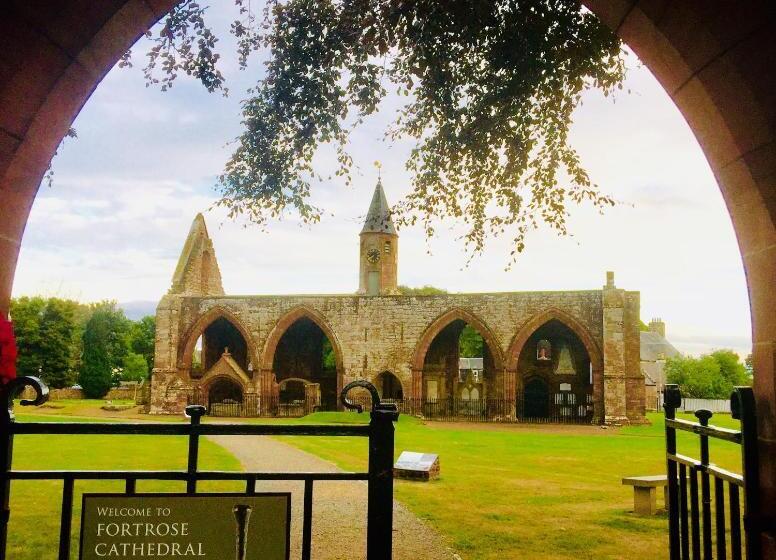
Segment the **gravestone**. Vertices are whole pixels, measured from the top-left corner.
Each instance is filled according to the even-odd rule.
[[[439,478],[440,468],[439,458],[437,454],[403,451],[394,465],[394,476],[397,478],[426,481]]]

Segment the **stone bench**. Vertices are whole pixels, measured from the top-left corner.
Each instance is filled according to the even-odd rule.
[[[622,484],[633,486],[634,492],[634,513],[638,515],[653,515],[657,512],[656,495],[656,489],[662,486],[664,493],[664,507],[668,510],[668,496],[667,475],[652,475],[654,476],[626,477],[622,479]]]

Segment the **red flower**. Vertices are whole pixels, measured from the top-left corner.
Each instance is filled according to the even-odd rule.
[[[12,379],[16,378],[16,366],[17,350],[12,323],[4,318],[0,317],[0,382],[6,383]]]

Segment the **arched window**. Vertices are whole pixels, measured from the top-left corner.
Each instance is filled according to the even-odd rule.
[[[403,391],[401,382],[395,375],[387,371],[380,374],[378,378],[378,389],[382,399],[395,400],[399,400],[403,399]]]
[[[423,371],[423,395],[425,399],[464,398],[462,391],[466,388],[468,397],[472,399],[472,388],[476,386],[476,398],[486,398],[488,390],[486,385],[491,382],[494,369],[494,360],[487,342],[478,328],[462,319],[455,319],[439,331],[429,345],[424,358]]]
[[[282,384],[285,379],[295,378],[311,383],[320,384],[321,404],[324,410],[336,410],[338,396],[337,392],[338,380],[335,350],[331,342],[320,326],[308,316],[301,316],[288,327],[279,339],[274,351],[272,368],[278,382]],[[300,388],[298,384],[289,386],[286,392],[289,399],[299,397]],[[301,399],[305,398],[301,386]]]
[[[217,403],[234,404],[243,402],[243,392],[241,386],[234,381],[226,377],[222,377],[215,380],[210,386],[208,393],[208,400],[210,404]]]
[[[221,358],[225,353],[229,354],[232,360],[245,372],[249,372],[248,344],[239,329],[230,321],[223,317],[218,317],[207,326],[197,340],[192,351],[191,362],[191,375],[196,378],[205,375]]]

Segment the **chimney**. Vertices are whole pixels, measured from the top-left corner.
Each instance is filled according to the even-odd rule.
[[[666,333],[665,324],[661,318],[653,318],[649,324],[649,328],[650,332],[658,333],[661,337],[665,338]]]

